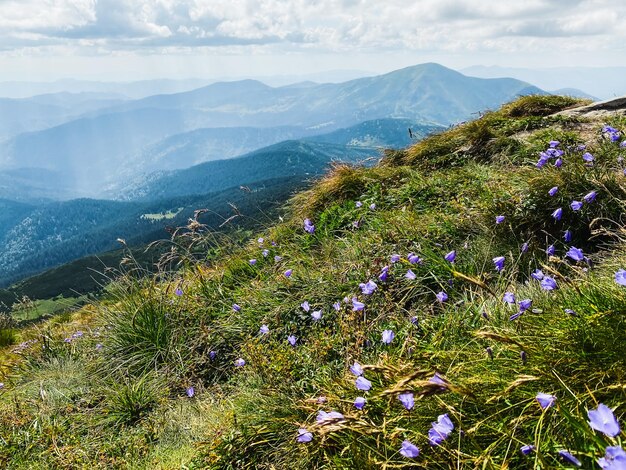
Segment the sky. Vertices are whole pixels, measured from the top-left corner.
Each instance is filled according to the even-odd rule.
[[[0,0],[0,82],[12,80],[49,81],[64,78],[119,81],[158,78],[207,78],[306,74],[328,70],[357,70],[380,73],[423,62],[437,62],[456,69],[478,64],[510,67],[591,66],[626,66],[626,1],[618,0]]]

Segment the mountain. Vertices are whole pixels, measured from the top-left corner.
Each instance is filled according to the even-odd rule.
[[[230,127],[255,127],[269,130],[267,140],[271,140],[272,128],[288,126],[304,128],[304,135],[352,126],[364,121],[387,118],[409,119],[415,122],[448,124],[469,118],[472,113],[488,108],[493,108],[519,95],[542,92],[537,88],[515,79],[481,79],[468,77],[436,64],[423,64],[379,76],[363,78],[337,84],[311,84],[274,88],[253,80],[216,83],[189,92],[153,96],[88,113],[79,119],[49,129],[17,136],[0,147],[0,170],[21,167],[42,168],[64,174],[62,183],[75,188],[77,194],[102,197],[102,188],[112,181],[130,176],[121,172],[125,167],[124,162],[138,155],[145,155],[149,147],[156,145],[167,137],[201,128]]]

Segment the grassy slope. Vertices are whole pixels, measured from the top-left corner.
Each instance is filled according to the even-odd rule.
[[[626,358],[626,289],[613,281],[616,269],[626,266],[623,229],[619,221],[626,198],[626,182],[618,159],[620,147],[601,138],[601,123],[542,116],[574,103],[567,99],[531,97],[420,143],[406,151],[390,153],[372,169],[341,166],[292,200],[285,221],[264,231],[262,248],[255,239],[243,250],[223,240],[214,264],[192,264],[172,276],[170,282],[124,279],[111,286],[108,301],[20,333],[38,341],[19,354],[0,353],[6,387],[0,394],[0,462],[11,468],[181,468],[483,468],[567,468],[556,451],[568,449],[590,469],[613,440],[589,429],[586,411],[601,402],[613,407],[618,418],[624,414]],[[555,137],[565,148],[584,142],[597,159],[592,168],[584,165],[579,151],[567,152],[563,168],[534,168],[537,155]],[[440,447],[430,446],[426,437],[431,424],[442,412],[449,415],[456,428]],[[533,308],[514,321],[508,319],[517,309],[501,301],[506,290],[533,301]],[[569,228],[573,234],[571,245],[584,249],[590,264],[566,260],[562,233]],[[361,363],[373,389],[359,392],[348,368],[355,361]],[[555,278],[560,288],[548,293],[528,275],[538,267]],[[569,209],[569,203],[594,189],[599,197],[577,213]],[[326,425],[315,424],[318,410],[343,412],[345,419]],[[407,459],[398,452],[405,438],[423,449],[418,459]],[[542,412],[534,398],[539,391],[556,395],[556,405]],[[396,395],[412,391],[417,401],[411,412],[403,408]],[[358,283],[375,278],[379,287],[370,297],[361,294]],[[324,313],[317,323],[299,305],[306,300]],[[296,443],[299,426],[312,431],[314,440],[307,444]],[[505,269],[498,275],[491,260],[496,256],[506,256]],[[303,232],[302,221],[307,216],[317,225],[314,235]],[[380,341],[384,329],[394,330],[396,338],[387,346]],[[518,451],[521,444],[535,444],[537,451],[526,457]],[[428,381],[437,371],[447,383],[442,389]],[[352,296],[366,303],[364,312],[352,311]],[[352,404],[359,394],[368,400],[363,412]],[[418,252],[424,264],[409,264],[407,253]],[[386,283],[376,278],[386,264],[391,266]],[[447,263],[442,255],[456,249],[456,264]],[[563,206],[563,219],[556,223],[549,214]],[[449,301],[440,304],[434,294],[445,289]],[[626,130],[626,120],[614,118],[611,124]],[[557,253],[549,258],[544,249],[554,242]],[[403,255],[393,266],[388,260],[393,252]],[[266,336],[257,333],[263,323],[271,330]],[[547,191],[557,184],[560,192],[549,198]],[[289,334],[298,337],[294,348],[286,341]],[[415,281],[404,278],[409,268],[417,275]],[[246,360],[244,368],[233,367],[238,357]],[[495,225],[495,215],[505,215],[505,222]],[[185,394],[189,386],[196,388],[193,399]],[[80,329],[85,335],[64,342]],[[347,297],[337,312],[331,305]],[[529,242],[529,252],[520,253],[522,243]],[[282,273],[294,269],[289,280]]]

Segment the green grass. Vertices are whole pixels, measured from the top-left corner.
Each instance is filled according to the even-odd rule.
[[[599,130],[603,122],[580,122],[548,116],[577,102],[567,97],[529,97],[402,151],[387,154],[379,165],[369,168],[340,165],[289,202],[282,221],[254,235],[246,246],[222,238],[201,263],[181,251],[180,270],[137,279],[130,273],[107,288],[108,295],[95,307],[32,327],[19,338],[39,341],[25,352],[7,356],[13,365],[0,370],[7,385],[0,395],[0,463],[10,468],[208,468],[215,469],[568,468],[557,452],[566,449],[582,461],[583,468],[595,469],[607,445],[619,445],[624,434],[612,439],[590,429],[586,412],[601,402],[613,408],[623,427],[626,410],[626,288],[615,283],[614,272],[626,266],[626,232],[620,220],[626,198],[626,180],[616,158],[624,152],[597,137],[589,138],[589,127]],[[568,150],[562,169],[533,167],[539,153],[555,137],[567,146],[585,143],[597,159],[593,167],[585,167],[578,152]],[[440,446],[428,445],[428,428],[446,412],[456,428]],[[563,233],[567,228],[574,234],[570,244],[583,249],[590,263],[568,261]],[[509,317],[518,310],[502,301],[505,291],[534,304],[515,321]],[[358,391],[349,368],[357,360],[363,367],[372,390]],[[530,275],[536,268],[555,278],[559,289],[547,292]],[[343,412],[345,419],[327,425],[315,422],[319,410]],[[408,460],[398,452],[405,438],[421,448],[421,456]],[[574,213],[568,205],[594,189],[598,198]],[[539,391],[557,396],[555,406],[542,411],[535,399]],[[358,283],[376,279],[379,287],[370,297],[361,294]],[[408,412],[398,400],[398,393],[411,391],[416,405]],[[317,322],[300,306],[306,299],[323,317]],[[306,444],[296,442],[299,427],[312,432],[313,440]],[[505,255],[505,270],[497,274],[491,260]],[[386,346],[380,338],[385,329],[394,330],[395,339]],[[303,231],[303,218],[310,218],[316,226],[314,235]],[[367,304],[363,312],[352,310],[352,296]],[[352,405],[358,395],[368,400],[362,412]],[[442,258],[451,249],[458,252],[454,266]],[[424,263],[409,264],[407,253],[418,253]],[[376,276],[389,265],[389,280],[379,283]],[[550,218],[557,206],[565,209],[560,222]],[[443,387],[429,381],[436,372],[446,381]],[[519,448],[533,444],[536,451],[524,457]],[[449,301],[438,302],[435,295],[444,289]],[[555,256],[547,256],[544,248],[554,243]],[[552,198],[546,192],[557,184],[560,191]],[[393,252],[401,255],[400,262],[389,263]],[[286,342],[290,334],[298,338],[295,347]],[[496,215],[506,215],[503,224],[495,225]],[[240,357],[247,361],[245,367],[234,367]],[[258,333],[262,324],[269,327],[268,335]],[[416,279],[404,278],[410,267]]]

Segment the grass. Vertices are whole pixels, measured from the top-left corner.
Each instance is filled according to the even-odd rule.
[[[21,351],[2,350],[8,366],[0,370],[6,385],[0,392],[0,464],[10,468],[208,468],[215,469],[570,468],[557,452],[566,449],[592,470],[608,445],[619,445],[624,435],[612,439],[588,427],[587,411],[604,402],[624,424],[626,396],[626,289],[614,281],[615,272],[626,265],[626,236],[621,219],[626,198],[626,181],[617,158],[625,152],[601,138],[602,123],[551,117],[551,113],[578,103],[570,98],[528,97],[399,152],[390,152],[374,167],[339,165],[291,200],[280,222],[254,235],[246,246],[222,240],[206,259],[181,256],[180,270],[136,279],[131,270],[107,289],[108,294],[98,305],[19,331],[19,341],[37,340]],[[534,168],[539,152],[557,137],[566,149],[563,168]],[[430,425],[446,412],[455,428],[440,446],[428,444]],[[533,303],[517,320],[509,319],[518,309],[502,301],[505,291]],[[358,360],[372,389],[358,390],[349,367]],[[555,279],[559,288],[548,292],[529,274],[538,269]],[[398,452],[406,439],[421,448],[420,456],[411,460]],[[594,189],[599,195],[576,213],[568,205]],[[569,244],[583,249],[589,262],[577,262],[565,257]],[[584,142],[597,159],[587,167],[574,146]],[[539,392],[555,395],[555,405],[542,411],[535,398]],[[320,410],[342,412],[343,419],[322,423],[315,420]],[[373,278],[379,286],[372,295],[363,295],[358,285]],[[408,391],[414,394],[415,406],[407,411],[397,396]],[[317,322],[300,306],[305,300],[323,315]],[[297,443],[299,428],[312,432],[312,442]],[[504,272],[497,273],[491,258],[505,256]],[[303,231],[303,218],[310,218],[316,226],[314,234]],[[385,329],[396,333],[389,345],[380,340]],[[352,406],[357,395],[367,399],[363,411]],[[452,249],[458,253],[454,265],[442,259]],[[549,214],[563,206],[564,217],[557,222]],[[417,252],[423,263],[410,264],[407,254]],[[353,296],[365,304],[364,311],[353,310]],[[519,451],[522,445],[536,446],[528,457]],[[563,231],[572,230],[572,242],[564,243]],[[448,294],[448,302],[436,301],[441,290]],[[546,192],[556,184],[560,191],[552,198]],[[556,252],[549,257],[544,250],[553,243]],[[388,281],[377,279],[387,265]],[[505,215],[504,223],[495,224],[495,216]],[[436,373],[445,383],[430,382]],[[624,121],[610,122],[624,131]],[[410,268],[416,279],[404,277]],[[295,347],[286,339],[295,335]]]

